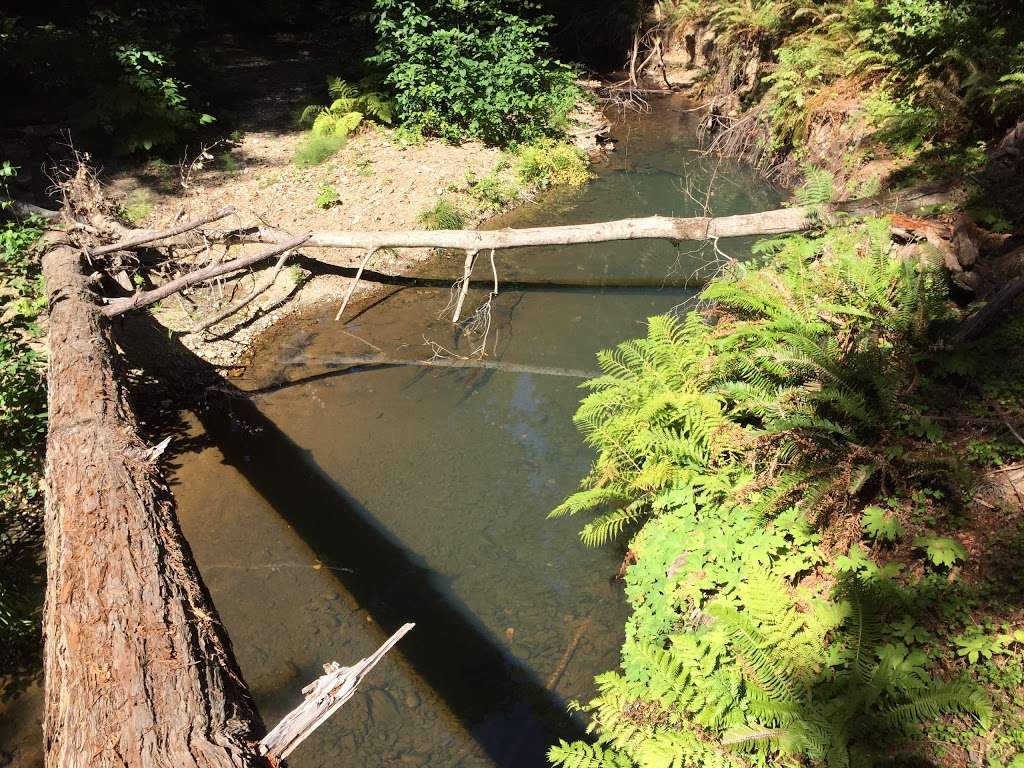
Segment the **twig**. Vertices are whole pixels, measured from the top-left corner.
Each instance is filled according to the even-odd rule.
[[[264,281],[254,288],[252,292],[239,302],[228,307],[211,318],[194,327],[190,332],[195,333],[204,331],[247,306],[250,302],[270,288],[275,282],[287,258],[293,253],[292,249],[282,253]]]
[[[137,247],[141,245],[183,234],[204,225],[227,217],[235,213],[235,207],[227,206],[212,214],[190,220],[170,229],[155,232],[149,231],[123,240],[116,243],[89,249],[87,255],[91,258],[113,252]]]
[[[335,317],[335,321],[340,320],[354,292],[360,278],[365,268],[372,257],[380,248],[374,248],[368,250],[359,266],[356,274],[351,283],[340,308]]]
[[[214,264],[186,274],[151,291],[141,292],[133,296],[113,300],[100,310],[103,315],[111,317],[152,304],[177,292],[193,284],[204,281],[223,274],[247,267],[286,251],[293,250],[307,241],[312,236],[308,233],[301,236],[292,238],[284,243],[254,255]]]
[[[458,323],[466,296],[468,292],[470,282],[470,278],[477,254],[479,250],[471,250],[466,253],[464,267],[464,271],[458,299],[455,306],[452,322]]]
[[[578,626],[574,634],[562,655],[555,669],[547,682],[546,686],[548,690],[553,690],[564,673],[583,635],[591,623],[591,619],[586,617]]]
[[[278,766],[307,738],[335,712],[351,698],[366,675],[404,635],[416,625],[408,622],[392,635],[377,651],[350,667],[342,667],[336,661],[324,666],[324,674],[301,690],[306,696],[304,701],[281,720],[259,743],[259,752],[266,756],[272,766]]]
[[[1024,444],[1024,438],[1014,427],[1009,420],[1009,416],[999,403],[990,398],[986,398],[999,416],[1003,424],[1020,443]]]

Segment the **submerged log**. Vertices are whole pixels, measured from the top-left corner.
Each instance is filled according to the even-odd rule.
[[[47,583],[45,619],[45,745],[47,766],[229,767],[267,765],[255,746],[264,730],[218,617],[175,517],[173,499],[140,437],[131,405],[116,375],[109,334],[84,275],[80,253],[51,236],[43,261],[50,310],[49,425],[46,472],[46,517]]]

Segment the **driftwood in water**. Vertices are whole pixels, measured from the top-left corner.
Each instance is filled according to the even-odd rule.
[[[309,362],[332,367],[350,366],[371,368],[408,366],[434,368],[495,370],[504,373],[521,373],[582,379],[593,378],[599,375],[598,371],[546,366],[540,366],[480,358],[446,357],[436,357],[428,359],[407,359],[390,357],[383,355],[331,355],[315,357],[302,357],[285,362],[292,364],[302,362]],[[268,390],[279,389],[279,386],[271,385]]]
[[[259,747],[262,754],[266,755],[272,766],[277,766],[291,754],[296,748],[334,713],[350,699],[365,676],[403,636],[416,625],[407,623],[400,628],[371,655],[350,667],[342,667],[335,662],[324,666],[324,674],[301,690],[306,699],[300,705],[282,719],[261,741]]]
[[[233,768],[266,764],[255,748],[263,727],[235,661],[229,643],[176,520],[173,499],[140,437],[131,405],[117,378],[110,336],[83,274],[81,253],[60,242],[52,242],[42,259],[50,309],[49,415],[46,510],[47,587],[44,624],[46,693],[44,726],[47,766],[145,766]]]

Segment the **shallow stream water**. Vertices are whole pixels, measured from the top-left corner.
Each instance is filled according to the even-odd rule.
[[[501,291],[491,304],[487,357],[515,370],[351,366],[352,355],[378,355],[406,360],[427,359],[438,348],[464,353],[481,339],[468,337],[441,314],[450,295],[444,287],[389,288],[388,297],[352,310],[347,325],[333,322],[333,307],[309,313],[275,334],[237,385],[254,393],[252,407],[218,423],[189,416],[190,435],[170,461],[181,522],[263,716],[271,724],[298,702],[301,690],[327,661],[352,662],[370,653],[405,620],[418,625],[369,676],[358,694],[291,757],[291,766],[541,766],[550,743],[581,736],[585,722],[567,714],[566,703],[593,695],[593,675],[616,667],[627,610],[617,576],[622,548],[585,549],[577,535],[582,519],[546,520],[546,514],[577,486],[593,458],[571,421],[581,395],[579,372],[596,370],[595,352],[644,333],[645,318],[684,305],[693,292],[682,286],[693,272],[713,270],[714,248],[641,241],[502,252],[494,263],[500,280],[545,279],[556,283],[607,282],[605,287],[542,286]],[[616,123],[617,147],[586,187],[548,193],[488,226],[532,226],[587,222],[643,215],[719,215],[773,208],[781,197],[741,164],[709,160],[696,153],[695,118],[686,102],[674,97],[654,102],[648,115],[628,115]],[[721,241],[718,250],[738,259],[749,253],[749,241]],[[440,256],[430,268],[454,275],[461,267],[461,256]],[[488,294],[474,289],[466,301],[470,315]],[[481,257],[473,278],[491,279],[490,263]],[[614,287],[639,280],[652,287]]]

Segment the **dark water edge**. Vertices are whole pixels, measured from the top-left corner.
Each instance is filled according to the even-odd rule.
[[[622,547],[587,550],[577,540],[581,520],[546,520],[546,513],[577,487],[592,458],[571,420],[581,394],[578,378],[519,372],[354,366],[340,361],[362,353],[417,360],[441,349],[464,353],[481,340],[440,316],[450,296],[446,286],[397,288],[345,326],[333,323],[333,310],[311,311],[274,333],[238,386],[258,394],[233,412],[186,414],[187,437],[175,440],[170,473],[184,529],[264,717],[271,724],[298,702],[300,689],[330,660],[348,663],[369,654],[397,625],[414,620],[418,625],[368,678],[358,694],[291,757],[291,766],[364,765],[540,766],[552,741],[580,736],[585,721],[566,712],[567,701],[593,695],[593,675],[616,666],[627,609],[617,580]],[[501,280],[606,281],[605,287],[503,289],[490,305],[488,359],[528,366],[594,370],[596,351],[642,333],[647,316],[683,307],[693,294],[679,283],[691,273],[713,271],[717,255],[712,247],[630,242],[500,253],[494,262]],[[704,158],[696,152],[695,119],[686,101],[673,97],[655,101],[650,115],[626,117],[615,127],[619,146],[582,190],[556,190],[488,224],[493,227],[566,224],[645,215],[721,215],[775,207],[781,196],[741,164]],[[0,750],[9,749],[8,727],[38,717],[39,697],[0,708]],[[717,248],[735,258],[747,256],[750,242],[720,242]],[[474,312],[487,296],[483,288],[471,290],[466,307]],[[481,258],[473,278],[490,279],[490,263]]]

